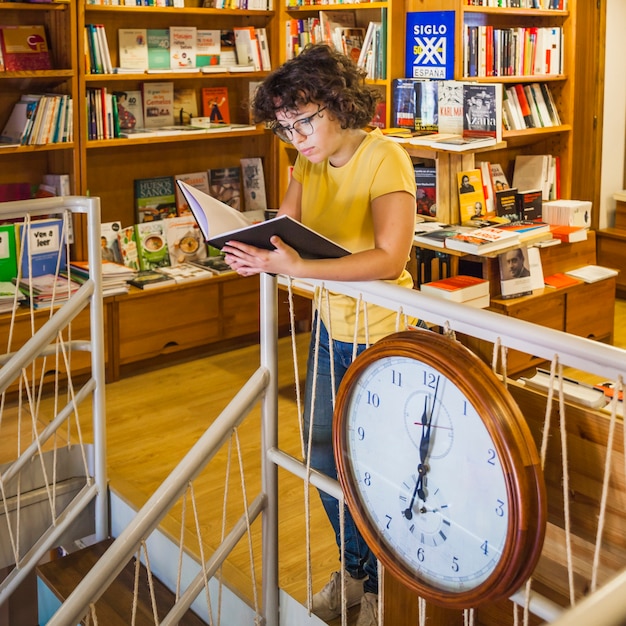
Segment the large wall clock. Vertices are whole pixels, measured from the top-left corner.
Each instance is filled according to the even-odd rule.
[[[546,497],[543,476],[534,439],[517,405],[498,377],[475,355],[453,339],[425,330],[395,333],[371,346],[355,359],[342,380],[336,401],[334,441],[339,478],[349,508],[362,534],[378,558],[401,582],[428,600],[447,607],[466,608],[510,596],[523,584],[535,567],[542,548],[546,524]]]

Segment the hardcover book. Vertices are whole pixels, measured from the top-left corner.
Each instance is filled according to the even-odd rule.
[[[147,36],[147,29],[143,28],[119,28],[118,33],[119,65],[120,68],[142,72],[149,68],[149,62]]]
[[[423,284],[420,287],[420,291],[448,300],[456,302],[462,302],[485,296],[489,296],[489,281],[481,278],[467,275],[458,275]]]
[[[155,270],[140,270],[135,277],[128,281],[130,285],[145,290],[154,288],[165,287],[176,284],[173,278],[166,275]]]
[[[175,185],[173,176],[160,176],[134,180],[134,191],[136,218],[137,223],[157,221],[176,215],[176,208]]]
[[[192,68],[196,67],[196,41],[197,31],[196,27],[190,26],[171,26],[169,29],[169,37],[170,69],[177,69]]]
[[[464,83],[463,88],[464,118],[463,135],[467,137],[492,137],[498,142],[502,140],[502,84],[476,83]]]
[[[174,124],[174,95],[173,82],[147,82],[142,84],[142,92],[144,119],[144,124],[146,128],[151,129],[158,128],[162,126],[169,126]]]
[[[532,282],[528,258],[527,249],[523,247],[518,247],[511,250],[506,251],[498,255],[501,297],[505,299],[519,297],[532,294]]]
[[[414,165],[414,171],[416,186],[416,211],[418,215],[426,215],[430,217],[436,217],[437,208],[436,167],[425,167]]]
[[[206,241],[211,246],[220,249],[229,241],[238,241],[269,250],[274,248],[270,242],[271,236],[278,235],[286,243],[295,249],[305,258],[335,258],[349,254],[347,250],[286,215],[250,225],[243,214],[210,196],[178,180],[178,184],[184,193]]]
[[[144,271],[170,265],[170,260],[165,233],[166,227],[164,221],[155,221],[153,222],[144,222],[135,225],[137,246],[140,269]]]
[[[213,197],[234,209],[240,211],[242,210],[241,201],[241,188],[240,167],[224,167],[222,168],[215,168],[208,171],[209,181],[209,194]]]
[[[0,25],[0,51],[3,58],[5,71],[43,70],[52,68],[50,53],[44,25]]]
[[[261,157],[241,158],[240,160],[241,166],[242,182],[244,201],[244,211],[265,211],[267,208],[267,203],[263,163]]]
[[[223,123],[230,124],[230,119],[228,89],[224,86],[215,86],[213,87],[203,87],[201,92],[202,108],[202,113],[204,117],[209,118],[211,123]]]
[[[147,42],[148,64],[148,69],[153,70],[165,70],[170,69],[170,37],[168,28],[161,28],[157,29],[147,29]]]
[[[535,220],[542,219],[542,194],[541,190],[528,190],[526,191],[518,191],[517,195],[518,213],[522,220]]]

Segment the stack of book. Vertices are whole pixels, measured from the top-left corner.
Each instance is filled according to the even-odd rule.
[[[461,303],[478,308],[484,308],[488,307],[490,302],[489,281],[472,276],[464,275],[458,275],[423,284],[422,284],[419,291],[450,301]]]
[[[103,297],[127,293],[129,289],[128,281],[135,277],[136,273],[135,271],[121,264],[103,259],[101,260],[102,266],[102,293]],[[71,261],[70,265],[71,279],[82,284],[89,276],[89,261]]]
[[[0,313],[7,313],[13,310],[14,304],[15,302],[19,303],[23,302],[26,298],[22,292],[17,289],[15,285],[11,282],[2,281],[0,284]]]
[[[23,279],[16,284],[20,290],[31,303],[34,309],[43,309],[63,304],[68,301],[71,295],[77,291],[80,287],[79,283],[61,276],[47,274]]]

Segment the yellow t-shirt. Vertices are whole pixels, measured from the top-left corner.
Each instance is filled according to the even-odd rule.
[[[378,128],[368,134],[348,163],[341,167],[333,167],[327,160],[317,165],[298,155],[292,177],[303,185],[301,219],[304,224],[329,238],[352,252],[357,252],[375,248],[374,231],[370,203],[377,197],[396,191],[406,191],[414,196],[416,190],[413,165],[409,156],[403,148],[385,137]],[[327,319],[326,304],[321,305],[322,319],[334,339],[349,342],[354,340],[356,309],[356,301],[346,296],[331,294],[330,319]],[[367,305],[368,339],[372,343],[396,330],[396,313],[377,306]],[[409,289],[413,286],[412,276],[405,269],[401,276],[394,282]],[[359,329],[358,342],[365,343],[364,316],[362,309],[359,314]]]

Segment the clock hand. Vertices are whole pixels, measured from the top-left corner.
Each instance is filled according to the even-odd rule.
[[[403,513],[406,519],[412,519],[413,513],[413,507],[416,496],[426,503],[426,493],[424,489],[424,476],[428,471],[428,467],[426,463],[430,447],[431,428],[434,409],[437,396],[440,377],[438,377],[432,401],[430,412],[427,411],[428,397],[425,398],[424,409],[421,417],[422,433],[420,444],[420,462],[418,465],[418,476],[416,483],[409,505]]]

